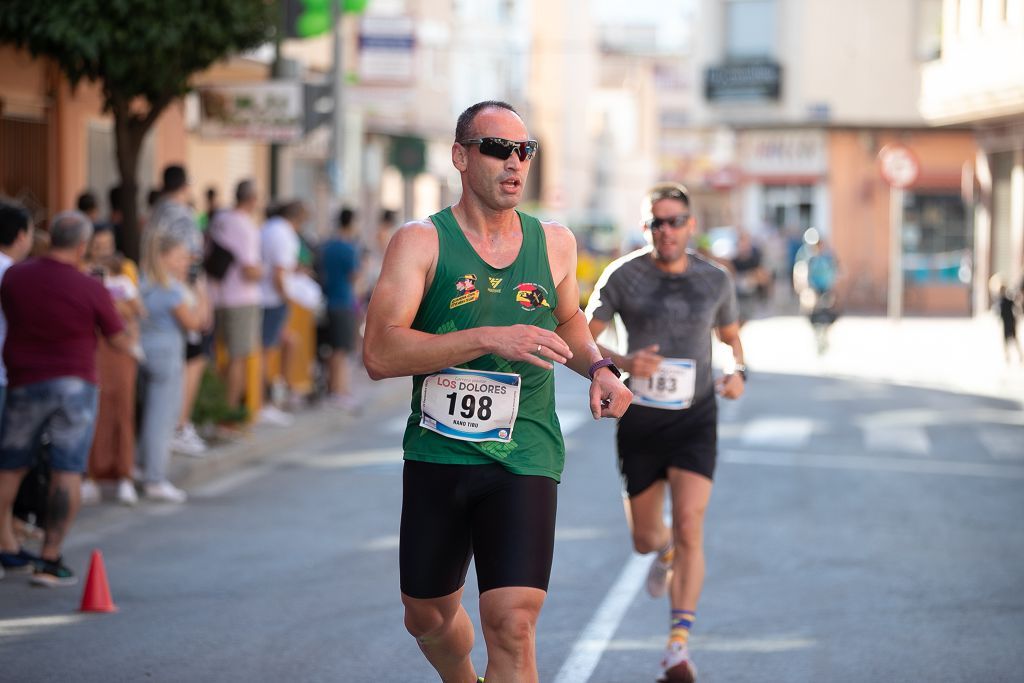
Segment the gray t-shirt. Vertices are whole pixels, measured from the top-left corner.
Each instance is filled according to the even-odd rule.
[[[628,335],[627,353],[655,344],[660,346],[658,353],[663,357],[693,359],[696,363],[694,402],[705,399],[715,394],[711,369],[712,349],[712,329],[737,322],[737,307],[734,286],[730,275],[725,269],[688,250],[689,264],[682,274],[667,273],[657,268],[651,255],[652,247],[646,247],[623,256],[607,267],[598,282],[587,307],[587,316],[609,323],[617,313]]]

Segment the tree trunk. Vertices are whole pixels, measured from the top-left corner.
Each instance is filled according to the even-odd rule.
[[[117,163],[120,175],[120,182],[122,189],[121,199],[123,219],[123,241],[125,256],[138,262],[140,257],[141,227],[139,218],[138,183],[138,166],[143,142],[147,133],[170,101],[169,97],[151,104],[149,112],[144,115],[133,114],[127,101],[107,95],[107,99],[114,116]]]

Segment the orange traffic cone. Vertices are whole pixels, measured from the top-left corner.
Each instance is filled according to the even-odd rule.
[[[113,603],[110,592],[101,552],[97,549],[93,551],[80,607],[81,612],[101,612],[108,613],[117,611],[117,607]]]

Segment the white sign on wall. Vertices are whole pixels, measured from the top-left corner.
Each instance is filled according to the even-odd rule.
[[[205,137],[241,139],[269,142],[291,142],[300,139],[303,133],[303,103],[302,84],[296,81],[270,81],[239,84],[202,86],[198,88],[199,110],[198,132]]]
[[[741,168],[744,173],[755,176],[782,176],[803,175],[814,176],[826,174],[828,162],[826,133],[821,130],[778,130],[776,131],[742,131],[739,138],[739,155]]]
[[[360,82],[366,84],[386,83],[390,84],[409,83],[414,80],[415,24],[410,16],[386,16],[364,15],[360,21],[359,40],[358,73]]]

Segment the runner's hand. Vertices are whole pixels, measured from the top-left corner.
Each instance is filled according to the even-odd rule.
[[[663,360],[662,356],[658,355],[659,345],[654,344],[638,350],[625,357],[629,360],[628,370],[631,376],[642,378],[650,377],[658,368]]]
[[[716,380],[716,389],[717,393],[725,398],[732,399],[738,398],[743,394],[745,386],[744,380],[739,373],[724,375]]]
[[[633,394],[614,373],[606,368],[602,368],[595,373],[590,390],[590,407],[595,420],[605,417],[621,417],[629,406],[632,400]]]
[[[573,354],[563,339],[552,331],[531,325],[518,324],[510,326],[486,328],[486,334],[489,342],[488,351],[507,360],[523,361],[545,369],[553,369],[553,364],[543,359],[547,359],[564,364]]]

